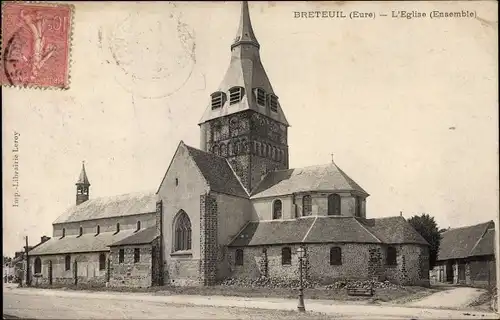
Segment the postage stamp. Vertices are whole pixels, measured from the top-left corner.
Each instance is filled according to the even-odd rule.
[[[3,2],[2,7],[2,23],[1,27],[2,37],[2,50],[1,73],[0,77],[2,86],[8,86],[69,89],[70,56],[72,28],[73,6],[66,4],[15,2]]]

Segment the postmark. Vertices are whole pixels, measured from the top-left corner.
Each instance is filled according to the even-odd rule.
[[[194,30],[185,23],[181,13],[173,5],[167,5],[166,10],[157,12],[146,10],[132,13],[109,29],[105,38],[107,42],[106,48],[108,52],[108,63],[115,66],[118,71],[115,77],[118,82],[128,91],[139,97],[151,99],[169,96],[182,88],[191,76],[196,62],[195,47],[196,49]]]
[[[73,6],[65,4],[18,2],[3,2],[2,7],[2,56],[0,70],[0,77],[2,86],[30,87],[39,88],[52,88],[69,89],[70,58],[73,10]]]

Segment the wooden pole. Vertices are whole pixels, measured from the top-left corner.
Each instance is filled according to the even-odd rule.
[[[27,235],[25,238],[25,244],[26,262],[26,286],[29,286],[30,284],[30,275],[29,271],[30,269],[29,258],[28,237]]]

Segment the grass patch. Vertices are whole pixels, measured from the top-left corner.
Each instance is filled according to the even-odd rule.
[[[157,295],[176,295],[229,296],[244,297],[267,298],[281,298],[296,299],[299,293],[298,289],[282,288],[227,286],[216,285],[205,287],[191,287],[161,286],[145,288],[111,287],[95,286],[81,284],[77,286],[72,285],[42,286],[36,288],[49,289],[81,290],[94,291],[119,292],[142,293],[149,293]],[[340,301],[345,302],[350,301],[360,303],[375,303],[380,302],[403,303],[412,300],[424,297],[435,292],[439,291],[439,289],[414,286],[408,286],[406,287],[380,288],[374,289],[374,295],[370,297],[356,296],[348,296],[346,288],[341,288],[337,289],[333,288],[308,288],[304,289],[304,297],[307,299],[316,299]]]

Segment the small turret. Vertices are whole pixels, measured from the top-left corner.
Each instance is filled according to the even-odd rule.
[[[82,162],[82,169],[79,177],[78,180],[75,185],[77,186],[76,202],[76,206],[88,200],[89,198],[89,191],[90,183],[87,176],[84,162]]]

